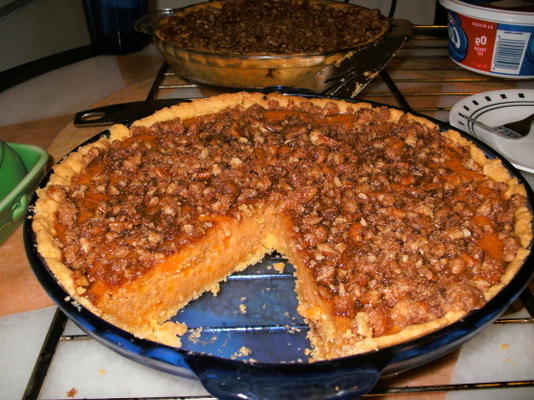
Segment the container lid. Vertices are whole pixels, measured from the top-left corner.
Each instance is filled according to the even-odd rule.
[[[520,11],[527,9],[529,10],[533,8],[532,3],[522,2],[518,6],[516,2],[488,0],[439,0],[440,4],[447,9],[469,17],[484,20],[489,20],[495,22],[515,24],[528,25],[534,26],[534,12]]]

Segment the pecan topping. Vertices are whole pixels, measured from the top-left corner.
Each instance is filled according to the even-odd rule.
[[[170,42],[181,48],[227,54],[274,53],[282,54],[320,52],[348,49],[375,38],[385,30],[387,23],[378,10],[372,10],[354,6],[333,6],[327,2],[322,3],[305,0],[223,0],[221,8],[213,7],[194,8],[163,19],[156,30],[156,36]]]

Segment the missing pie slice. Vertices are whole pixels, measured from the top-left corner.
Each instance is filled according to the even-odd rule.
[[[38,249],[56,279],[74,299],[100,317],[138,336],[178,347],[185,327],[168,321],[177,311],[206,291],[214,291],[228,275],[260,260],[265,255],[277,249],[295,266],[298,311],[310,326],[311,358],[317,361],[365,352],[418,337],[453,322],[489,301],[512,277],[528,254],[532,238],[531,214],[527,205],[525,188],[509,174],[498,159],[488,159],[480,149],[454,131],[441,132],[431,121],[385,107],[329,99],[255,93],[232,93],[168,107],[129,126],[113,125],[110,135],[75,150],[56,166],[45,188],[39,190],[33,223]]]

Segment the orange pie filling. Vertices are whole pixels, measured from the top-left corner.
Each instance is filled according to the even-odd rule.
[[[524,188],[508,175],[498,161],[488,161],[480,151],[455,133],[441,133],[432,123],[385,108],[323,100],[309,100],[276,95],[233,94],[177,106],[136,123],[130,128],[114,127],[111,137],[70,156],[71,162],[56,168],[56,176],[40,194],[34,224],[40,249],[55,275],[76,300],[134,334],[177,346],[185,327],[165,322],[181,308],[206,291],[215,291],[228,275],[260,260],[275,249],[286,256],[296,268],[298,311],[309,324],[313,359],[337,357],[374,349],[432,331],[481,306],[507,281],[528,253],[531,237],[531,216],[527,209]]]

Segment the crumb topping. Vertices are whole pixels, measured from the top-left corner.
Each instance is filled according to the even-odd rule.
[[[386,19],[380,15],[379,10],[371,10],[355,6],[333,6],[327,2],[320,2],[305,0],[224,0],[220,8],[214,7],[194,8],[163,19],[155,32],[158,37],[181,48],[193,50],[227,54],[273,53],[281,54],[300,53],[312,53],[348,49],[375,38],[383,32],[387,25]]]
[[[332,303],[336,315],[352,318],[365,311],[373,337],[395,332],[408,325],[426,322],[452,311],[469,311],[485,304],[483,292],[499,282],[508,262],[512,261],[520,245],[513,232],[514,211],[527,201],[518,193],[505,200],[506,184],[490,180],[470,157],[468,149],[452,143],[436,130],[404,116],[392,123],[388,108],[362,108],[341,113],[334,102],[320,108],[307,101],[285,108],[272,101],[268,107],[232,108],[211,115],[157,123],[149,128],[133,127],[133,137],[111,143],[108,149],[93,149],[87,154],[88,166],[69,186],[49,186],[45,191],[60,203],[56,226],[58,246],[63,250],[64,262],[72,271],[77,285],[86,289],[89,299],[98,283],[116,287],[134,280],[184,246],[201,238],[216,224],[221,216],[239,218],[245,211],[270,202],[280,204],[280,211],[291,218],[293,243],[307,268],[312,269],[321,298]]]

